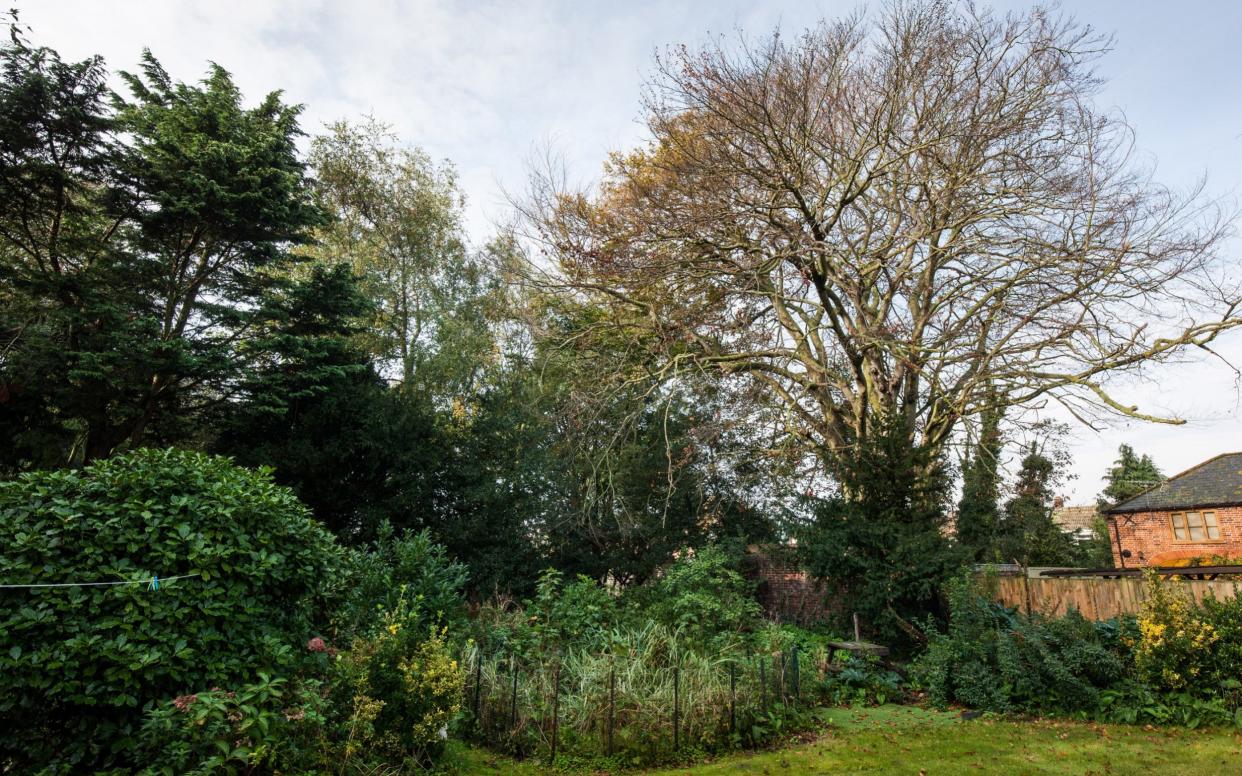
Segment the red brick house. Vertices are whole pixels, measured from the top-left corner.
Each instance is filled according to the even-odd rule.
[[[1242,452],[1220,455],[1175,476],[1155,487],[1104,511],[1113,543],[1114,562],[1119,566],[1184,565],[1188,559],[1217,556],[1242,557]]]

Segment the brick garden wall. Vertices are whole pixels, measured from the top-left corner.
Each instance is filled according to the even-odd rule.
[[[748,550],[745,574],[757,582],[756,596],[766,616],[779,622],[790,622],[798,624],[810,624],[827,619],[838,613],[829,603],[829,592],[823,583],[814,581],[799,565],[794,552],[788,547],[766,547],[750,546]]]
[[[1124,562],[1129,567],[1164,564],[1170,561],[1195,557],[1207,558],[1216,555],[1242,557],[1242,505],[1207,509],[1216,513],[1221,536],[1221,541],[1201,542],[1174,541],[1168,511],[1125,514],[1110,516],[1109,522],[1110,536],[1115,564],[1120,565],[1121,559],[1117,545],[1118,531],[1122,549],[1129,550],[1133,555]]]

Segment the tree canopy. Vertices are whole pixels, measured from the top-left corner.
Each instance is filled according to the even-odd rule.
[[[1165,476],[1148,454],[1139,456],[1129,444],[1121,444],[1118,450],[1118,457],[1105,475],[1106,486],[1101,493],[1098,501],[1101,508],[1106,508],[1120,503],[1160,484],[1165,480]]]
[[[229,394],[248,365],[242,352],[273,269],[289,259],[287,247],[308,238],[308,229],[321,222],[296,147],[298,108],[284,105],[276,92],[248,109],[228,73],[215,65],[200,84],[175,83],[148,51],[139,74],[121,74],[131,97],[110,96],[101,60],[66,63],[51,49],[30,46],[17,33],[0,51],[0,109],[6,118],[0,125],[0,244],[6,385],[5,424],[22,428],[8,454],[11,466],[30,461],[70,463],[104,457],[170,425],[190,423]]]
[[[646,105],[649,144],[613,157],[597,190],[571,191],[552,177],[537,177],[526,211],[544,254],[528,268],[535,283],[603,306],[595,332],[659,355],[652,380],[702,371],[761,388],[775,422],[821,456],[832,456],[863,438],[880,419],[900,414],[917,443],[938,450],[962,424],[996,401],[1034,409],[1055,402],[1086,422],[1114,414],[1165,421],[1115,397],[1109,380],[1209,343],[1241,323],[1239,279],[1218,252],[1229,218],[1195,191],[1184,197],[1155,182],[1130,154],[1132,134],[1122,115],[1094,103],[1101,82],[1093,67],[1110,42],[1091,29],[1042,9],[1002,16],[967,4],[912,1],[822,24],[804,33],[675,50],[659,60]]]
[[[824,22],[796,37],[743,38],[659,56],[645,105],[650,142],[613,156],[598,187],[580,192],[538,177],[520,227],[471,242],[457,172],[373,118],[335,121],[304,141],[299,108],[275,92],[247,101],[226,69],[212,64],[196,82],[176,80],[149,51],[114,83],[99,57],[71,63],[14,30],[0,57],[0,429],[12,442],[0,451],[2,473],[80,466],[152,443],[224,453],[245,466],[268,467],[344,542],[367,546],[389,529],[422,531],[468,565],[471,593],[530,592],[544,566],[629,585],[652,578],[684,547],[781,539],[814,524],[819,569],[893,568],[885,553],[942,552],[895,588],[855,591],[876,614],[903,623],[958,551],[941,535],[950,491],[949,445],[965,441],[957,539],[975,559],[1022,554],[1027,534],[1045,539],[1050,475],[1028,454],[1014,496],[1002,506],[1001,442],[1014,426],[1058,404],[1089,424],[1110,413],[1162,421],[1118,399],[1113,379],[1212,342],[1240,323],[1241,288],[1218,251],[1230,218],[1197,191],[1175,196],[1132,159],[1130,127],[1094,102],[1101,82],[1094,69],[1110,42],[1087,27],[1042,9],[1003,16],[965,4],[916,0]],[[1150,460],[1124,447],[1101,500],[1121,500],[1161,475]]]

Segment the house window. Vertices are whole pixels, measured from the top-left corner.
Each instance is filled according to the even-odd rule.
[[[1171,512],[1171,523],[1175,541],[1199,542],[1220,540],[1220,534],[1216,514],[1212,511]]]

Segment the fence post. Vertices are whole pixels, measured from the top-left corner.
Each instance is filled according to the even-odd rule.
[[[679,734],[680,710],[679,701],[679,665],[674,665],[674,699],[673,722],[674,751],[678,751],[680,747]]]
[[[554,689],[552,715],[552,732],[549,765],[554,764],[556,755],[558,739],[559,695],[561,666],[558,660],[554,676]]]
[[[778,680],[777,686],[780,700],[783,704],[787,700],[786,663],[786,656],[783,650],[779,653],[780,657]],[[774,673],[776,670],[775,662],[776,658],[774,656]]]
[[[800,673],[798,644],[794,644],[791,649],[792,675],[793,696],[795,703],[799,700],[799,677]]]
[[[736,734],[736,716],[735,712],[736,698],[736,663],[731,661],[730,666],[730,734]]]
[[[615,718],[615,663],[610,667],[609,688],[609,707],[608,720],[607,743],[607,756],[611,757],[613,754],[613,741]]]
[[[480,712],[481,688],[481,673],[483,658],[482,644],[480,642],[476,649],[476,664],[473,708],[476,727],[476,731],[482,731],[482,721]]]
[[[761,696],[761,708],[766,711],[768,706],[767,699],[766,663],[761,654],[758,658],[759,673]]]
[[[518,679],[519,669],[515,658],[511,652],[511,659],[510,663],[513,675],[512,677],[511,713],[510,718],[510,733],[516,729],[518,694]]]

